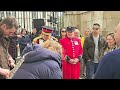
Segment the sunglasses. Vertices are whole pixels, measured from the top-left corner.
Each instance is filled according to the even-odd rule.
[[[93,30],[98,30],[100,28],[93,28]]]
[[[60,31],[63,32],[67,32],[65,31]]]

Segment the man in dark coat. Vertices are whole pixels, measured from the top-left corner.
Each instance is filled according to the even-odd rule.
[[[23,63],[13,77],[13,79],[62,79],[62,73],[60,67],[61,69],[61,56],[57,53],[49,50],[45,48],[43,48],[38,44],[31,44],[25,48],[23,52],[23,56],[25,61]]]
[[[93,26],[92,33],[85,39],[83,49],[84,53],[83,54],[83,60],[87,61],[86,62],[86,79],[92,79],[93,78],[99,63],[101,59],[100,58],[102,48],[105,46],[106,42],[105,38],[104,37],[100,35],[100,25],[98,23],[94,23]]]

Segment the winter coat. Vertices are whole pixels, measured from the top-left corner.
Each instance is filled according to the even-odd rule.
[[[62,79],[61,64],[61,56],[59,54],[49,50],[42,47],[38,44],[32,44],[28,46],[24,49],[23,54],[23,58],[24,56],[25,60],[24,62],[18,70],[13,77],[13,79]]]
[[[20,38],[19,39],[20,53],[21,54],[24,49],[27,45],[27,43],[31,43],[31,38],[30,40],[29,36],[25,35],[26,36],[23,36]]]
[[[85,61],[85,62],[90,59],[90,60],[94,61],[94,55],[95,49],[95,45],[92,33],[91,33],[89,37],[86,37],[85,42],[84,40],[83,52],[84,50],[83,54],[83,58]],[[102,48],[106,45],[106,41],[105,38],[103,38],[100,34],[98,42],[99,56],[100,58]]]
[[[120,79],[120,49],[116,50],[115,50],[106,54],[102,59],[98,66],[97,71],[96,71],[94,79]]]

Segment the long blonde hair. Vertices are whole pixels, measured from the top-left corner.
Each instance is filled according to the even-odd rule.
[[[62,46],[57,42],[53,40],[47,40],[46,42],[45,40],[45,44],[44,42],[42,46],[43,46],[43,47],[55,52],[60,53],[58,54],[62,55]]]

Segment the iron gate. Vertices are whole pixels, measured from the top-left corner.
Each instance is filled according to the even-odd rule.
[[[14,16],[17,20],[19,24],[20,27],[18,31],[19,33],[21,30],[21,28],[25,28],[27,31],[32,32],[33,27],[34,28],[37,28],[39,32],[40,29],[41,31],[41,26],[45,25],[47,26],[51,26],[55,29],[55,33],[58,35],[59,35],[59,31],[61,27],[64,27],[64,12],[59,12],[53,11],[49,12],[45,11],[0,11],[0,19],[2,19],[9,16]]]

